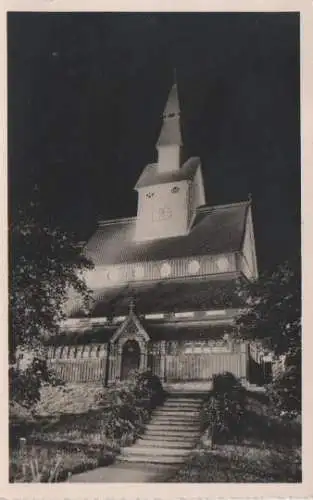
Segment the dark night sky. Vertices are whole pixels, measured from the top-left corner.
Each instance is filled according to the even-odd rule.
[[[161,124],[161,115],[173,78],[173,67],[176,67],[182,113],[182,123],[186,155],[196,155],[201,157],[208,204],[220,204],[244,200],[252,192],[258,261],[262,271],[297,253],[300,247],[300,173],[299,46],[299,18],[297,13],[227,13],[189,14],[10,13],[8,17],[9,171],[11,212],[14,217],[14,207],[29,200],[34,183],[39,184],[42,201],[42,210],[84,239],[93,231],[97,219],[136,215],[136,198],[133,187],[144,166],[156,158],[154,147]]]

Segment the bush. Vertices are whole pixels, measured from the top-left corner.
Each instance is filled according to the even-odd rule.
[[[30,408],[40,400],[40,391],[43,384],[50,384],[54,386],[59,385],[64,385],[64,382],[59,379],[54,372],[54,371],[48,368],[46,360],[38,357],[35,357],[27,368],[23,370],[12,366],[9,369],[9,391],[10,401],[18,403],[26,408]]]
[[[104,428],[107,437],[112,440],[118,440],[121,445],[133,442],[143,429],[144,425],[147,421],[152,410],[154,408],[163,401],[164,393],[160,379],[149,372],[134,372],[127,380],[110,387],[105,393],[103,398],[105,410],[104,418],[105,422]]]
[[[213,387],[212,392],[217,395],[228,393],[226,394],[232,394],[237,393],[239,398],[239,396],[245,393],[244,392],[243,388],[240,382],[231,372],[225,372],[221,374],[217,374],[213,375]]]
[[[297,365],[295,366],[288,366],[285,371],[278,376],[267,388],[267,393],[276,414],[285,418],[294,418],[301,414],[301,365]]]
[[[134,380],[135,386],[135,390],[137,397],[148,398],[148,409],[150,410],[163,403],[165,395],[165,393],[160,379],[157,375],[153,375],[151,371],[147,371],[143,372],[134,372],[131,378]]]
[[[213,439],[219,436],[228,436],[232,435],[237,438],[241,435],[246,411],[245,391],[240,382],[233,374],[227,372],[213,376],[213,387],[208,399],[203,408],[202,413],[202,428],[209,431]]]

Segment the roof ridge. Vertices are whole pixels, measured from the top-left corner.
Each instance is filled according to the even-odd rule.
[[[199,160],[200,163],[201,161],[201,157],[197,155],[193,155],[195,156],[191,156],[188,158],[187,159],[182,165],[181,167],[185,166],[184,165],[192,160]]]
[[[131,217],[125,217],[112,219],[100,220],[97,222],[98,226],[105,226],[115,224],[125,223],[129,223],[134,221],[138,218],[135,216]]]
[[[244,201],[232,203],[219,205],[204,205],[197,207],[196,211],[201,213],[214,209],[220,209],[236,207],[243,205],[247,205],[250,204],[250,201],[248,200]]]

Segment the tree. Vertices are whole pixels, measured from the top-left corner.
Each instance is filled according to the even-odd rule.
[[[247,306],[245,310],[238,316],[237,321],[238,332],[240,336],[249,339],[265,341],[277,356],[284,354],[290,357],[298,356],[301,348],[301,290],[300,267],[299,263],[297,262],[286,262],[278,267],[273,273],[264,273],[257,281],[243,284],[238,291],[240,295],[245,297]]]
[[[19,209],[9,229],[10,251],[9,330],[9,345],[10,361],[14,362],[17,347],[27,350],[31,350],[35,355],[41,353],[43,348],[43,338],[48,335],[52,335],[58,332],[61,322],[65,317],[65,311],[64,307],[68,299],[69,292],[74,291],[87,306],[90,300],[90,293],[84,280],[84,272],[93,267],[92,263],[83,255],[82,246],[74,235],[67,232],[58,227],[53,227],[49,220],[43,220],[39,207],[39,203],[35,201],[27,208]],[[17,400],[22,394],[21,385],[18,380],[22,381],[22,376],[11,367],[10,375],[15,382],[10,387],[20,387],[16,392]],[[38,377],[43,376],[45,369],[39,370],[37,361],[33,365]],[[34,373],[29,373],[29,378],[33,377]]]
[[[267,386],[267,392],[275,413],[285,417],[291,418],[301,412],[301,290],[300,265],[298,261],[286,262],[280,266],[272,273],[264,273],[257,282],[247,283],[238,290],[239,295],[245,296],[247,307],[237,319],[238,335],[245,338],[262,341],[274,352],[276,356],[285,355],[285,369]]]

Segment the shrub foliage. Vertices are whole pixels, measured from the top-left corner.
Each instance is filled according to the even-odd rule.
[[[149,418],[152,409],[162,402],[164,398],[164,393],[161,381],[157,376],[148,371],[146,372],[135,372],[125,381],[118,383],[106,390],[103,396],[103,403],[105,410],[105,430],[106,436],[110,439],[119,441],[122,445],[128,442],[133,442],[142,429],[144,425]]]
[[[62,385],[65,383],[58,378],[53,370],[48,369],[46,359],[35,357],[26,369],[20,369],[15,366],[11,366],[9,369],[9,386],[10,402],[16,402],[25,407],[26,408],[31,408],[34,404],[40,400],[40,389],[43,384],[48,383],[52,385]]]
[[[222,437],[233,436],[237,438],[241,435],[244,421],[246,407],[245,396],[245,391],[240,382],[233,374],[227,372],[213,376],[213,387],[208,399],[203,406],[202,415],[202,424],[203,430],[207,430],[211,435],[213,440],[218,439]]]
[[[301,267],[299,258],[278,266],[274,272],[262,274],[257,281],[244,284],[238,291],[239,295],[246,297],[247,306],[237,318],[238,333],[239,337],[263,342],[265,347],[270,350],[277,356],[283,355],[286,360],[286,364],[294,367],[287,369],[286,373],[279,375],[278,379],[272,383],[269,389],[269,397],[279,411],[291,411],[291,415],[301,412],[301,272]]]
[[[65,317],[65,310],[70,294],[80,299],[84,307],[88,307],[91,300],[91,293],[84,280],[85,271],[92,268],[93,264],[83,255],[83,246],[77,239],[77,235],[71,234],[54,224],[47,215],[43,215],[36,190],[26,207],[19,207],[9,225],[10,266],[9,287],[9,355],[11,366],[16,362],[17,349],[31,352],[38,357],[44,357],[43,337],[50,336],[58,332],[60,327],[60,323]],[[38,400],[41,377],[44,371],[33,366],[25,371],[13,368],[9,371],[11,380],[10,387],[10,399],[16,400],[20,396],[21,404],[29,405]]]
[[[301,364],[288,366],[286,371],[281,373],[267,388],[267,393],[275,411],[280,416],[286,418],[293,418],[301,413]]]

